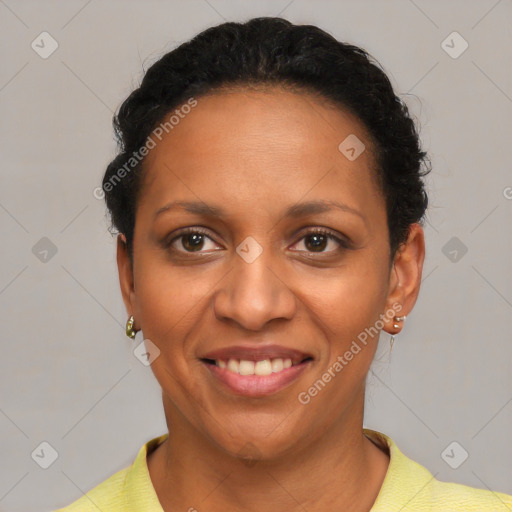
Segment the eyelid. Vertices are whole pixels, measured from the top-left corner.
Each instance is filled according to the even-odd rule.
[[[320,226],[314,225],[309,225],[311,226],[306,226],[296,234],[296,236],[300,235],[301,237],[299,240],[303,237],[308,235],[317,233],[326,235],[338,240],[341,243],[348,245],[350,244],[349,238],[339,232],[332,229]]]

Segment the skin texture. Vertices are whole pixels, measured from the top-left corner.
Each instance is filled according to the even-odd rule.
[[[384,480],[390,457],[362,434],[365,380],[379,340],[377,335],[305,406],[296,399],[346,352],[355,338],[395,304],[403,305],[398,315],[409,315],[419,292],[424,255],[424,235],[420,224],[412,224],[408,240],[390,264],[389,239],[384,199],[372,175],[371,142],[362,122],[344,110],[327,105],[315,96],[273,88],[262,91],[243,89],[219,92],[198,98],[198,105],[151,151],[145,162],[145,179],[136,214],[133,265],[128,255],[123,234],[118,236],[118,265],[121,288],[128,315],[134,315],[136,327],[162,351],[151,367],[162,388],[163,403],[170,437],[147,457],[150,476],[164,510],[241,510],[260,511],[282,507],[286,511],[335,509],[349,511],[369,511]],[[239,344],[240,340],[275,343],[310,353],[314,360],[293,384],[273,395],[261,398],[236,396],[215,380],[198,357],[210,350]],[[361,216],[338,209],[294,218],[283,216],[286,208],[310,200],[339,201],[357,210]],[[217,218],[173,209],[154,217],[157,209],[174,200],[197,201],[225,209],[225,215]],[[165,249],[164,242],[177,236],[178,229],[201,226],[208,231],[197,253],[184,236]],[[366,149],[355,161],[349,161],[337,147],[351,133],[365,143]],[[349,249],[330,239],[317,250],[306,232],[322,227],[349,241]],[[264,250],[252,264],[240,257],[235,248],[250,235]],[[384,331],[397,334],[393,319],[385,319]]]

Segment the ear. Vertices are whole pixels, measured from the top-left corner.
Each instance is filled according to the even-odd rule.
[[[397,251],[390,274],[388,298],[386,304],[386,310],[392,309],[396,309],[396,316],[402,316],[407,315],[412,311],[418,296],[420,288],[424,258],[425,258],[425,245],[423,229],[419,223],[415,223],[410,226],[408,240]],[[403,322],[395,322],[393,318],[386,320],[385,327],[386,332],[393,334],[397,334],[403,327]],[[399,324],[399,329],[393,327],[394,324]],[[401,305],[402,309],[397,309],[397,304]]]
[[[117,237],[117,262],[120,286],[122,297],[129,317],[134,314],[135,296],[133,270],[128,251],[125,234],[120,233]]]

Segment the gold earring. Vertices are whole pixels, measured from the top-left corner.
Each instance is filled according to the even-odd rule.
[[[134,339],[135,337],[136,332],[134,328],[133,329],[134,323],[134,318],[132,314],[128,320],[126,324],[126,334],[129,338]]]
[[[404,316],[396,316],[394,317],[394,321],[399,322],[401,322],[405,320],[406,318],[405,314]],[[390,340],[390,351],[392,350],[395,339],[395,334],[392,334]],[[393,328],[398,329],[400,328],[400,325],[395,323],[393,324]]]

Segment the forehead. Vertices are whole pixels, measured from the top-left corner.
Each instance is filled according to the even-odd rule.
[[[145,174],[141,205],[150,204],[156,206],[178,197],[204,200],[214,197],[216,202],[236,206],[238,197],[246,205],[261,204],[267,209],[281,206],[283,202],[292,203],[307,195],[307,199],[337,200],[341,198],[357,207],[381,194],[374,176],[373,146],[364,125],[349,112],[322,101],[312,94],[293,92],[274,87],[263,90],[237,89],[217,92],[196,98],[198,104],[185,115],[165,134],[146,158],[144,169]],[[350,159],[343,151],[347,141],[358,150],[365,149],[354,159]]]

